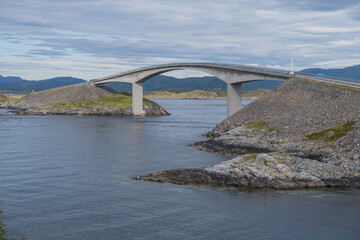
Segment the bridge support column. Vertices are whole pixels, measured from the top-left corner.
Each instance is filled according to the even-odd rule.
[[[145,116],[145,112],[143,109],[143,84],[141,83],[132,83],[132,112],[134,116]]]
[[[227,86],[227,115],[228,117],[240,110],[242,106],[242,85],[241,83],[235,84],[228,83]]]

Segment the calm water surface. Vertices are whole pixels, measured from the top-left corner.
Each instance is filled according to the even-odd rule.
[[[174,115],[165,117],[137,118],[47,116],[12,116],[8,115],[0,117],[0,198],[3,202],[0,207],[4,210],[3,218],[12,236],[24,233],[28,240],[57,239],[195,239],[360,239],[360,190],[272,191],[239,192],[228,189],[194,186],[184,186],[136,181],[129,177],[167,169],[201,167],[227,160],[231,157],[199,151],[186,145],[204,138],[200,135],[212,128],[226,116],[226,102],[221,100],[156,100]],[[4,114],[6,110],[0,110]]]

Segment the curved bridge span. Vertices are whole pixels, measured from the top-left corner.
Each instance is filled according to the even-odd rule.
[[[92,80],[92,84],[99,85],[112,82],[126,82],[132,84],[132,110],[134,115],[144,115],[145,113],[143,109],[143,82],[157,75],[170,71],[187,69],[191,70],[195,70],[207,73],[216,77],[227,83],[227,95],[228,107],[227,115],[229,116],[241,109],[241,93],[242,89],[241,84],[247,82],[262,80],[286,80],[293,77],[299,77],[311,79],[315,78],[317,76],[311,76],[298,73],[294,73],[289,71],[276,69],[257,67],[243,65],[208,63],[175,63],[171,64],[158,65],[137,69],[106,77]],[[330,82],[338,81],[337,84],[349,85],[341,83],[343,81],[327,78],[322,78],[318,77],[314,80]]]

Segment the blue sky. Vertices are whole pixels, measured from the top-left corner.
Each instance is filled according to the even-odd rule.
[[[76,0],[0,0],[0,74],[4,76],[18,76],[31,80],[36,80],[59,76],[72,76],[87,79],[92,79],[150,65],[177,62],[211,62],[255,65],[289,69],[292,57],[298,70],[309,67],[338,68],[360,64],[360,0],[354,0],[196,0]],[[179,71],[172,74],[178,77],[199,76],[201,72]]]

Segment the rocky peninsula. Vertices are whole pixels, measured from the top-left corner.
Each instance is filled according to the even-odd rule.
[[[57,88],[41,91],[42,92],[31,93],[20,98],[12,98],[8,99],[4,97],[0,98],[0,108],[14,109],[13,113],[21,115],[23,114],[44,115],[71,115],[94,116],[132,116],[131,107],[132,101],[131,94],[125,92],[121,93],[116,92],[114,89],[106,86],[98,87],[88,82],[80,84]],[[169,113],[159,105],[154,102],[144,98],[144,108],[146,116],[154,116],[169,115]]]
[[[216,186],[229,186],[239,188],[275,188],[286,189],[328,187],[360,187],[360,89],[347,87],[301,79],[290,79],[276,89],[265,94],[219,124],[207,134],[208,140],[192,144],[206,151],[235,155],[234,159],[211,166],[197,169],[180,169],[163,171],[135,178],[141,180],[163,182],[169,182],[179,184],[196,184]]]

